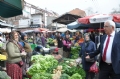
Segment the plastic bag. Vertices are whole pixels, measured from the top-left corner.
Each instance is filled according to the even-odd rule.
[[[98,73],[99,71],[99,69],[96,63],[96,62],[91,66],[89,71],[94,73]]]

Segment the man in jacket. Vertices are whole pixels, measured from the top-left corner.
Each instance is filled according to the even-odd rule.
[[[104,30],[106,34],[104,35],[103,36],[101,40],[99,48],[94,52],[96,53],[89,54],[85,57],[87,58],[91,58],[99,54],[100,52],[100,57],[99,61],[100,65],[99,63],[100,70],[99,75],[99,79],[120,79],[120,44],[119,39],[120,41],[120,35],[119,33],[115,33],[115,23],[113,21],[109,20],[105,22],[104,25]]]

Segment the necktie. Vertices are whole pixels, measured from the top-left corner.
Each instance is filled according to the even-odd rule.
[[[106,59],[106,54],[109,43],[110,39],[110,35],[108,35],[107,41],[105,46],[102,59],[103,59],[104,62]]]

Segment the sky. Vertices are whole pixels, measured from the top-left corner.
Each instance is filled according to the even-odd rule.
[[[99,13],[103,13],[107,14],[111,12],[113,8],[117,9],[119,8],[120,0],[25,0],[25,1],[41,8],[44,9],[46,8],[47,10],[51,10],[58,13],[60,15],[61,15],[72,10],[73,9],[78,8],[82,10],[86,11],[87,14],[91,12],[89,11],[88,10],[88,9],[93,11],[94,12]]]

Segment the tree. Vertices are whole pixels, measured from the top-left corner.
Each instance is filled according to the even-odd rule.
[[[113,14],[118,14],[119,13],[120,15],[120,5],[119,3],[119,8],[118,9],[114,8],[111,10],[114,10],[110,13]]]
[[[91,15],[95,13],[96,12],[94,12],[92,7],[88,7],[86,10],[86,14],[89,15]]]

